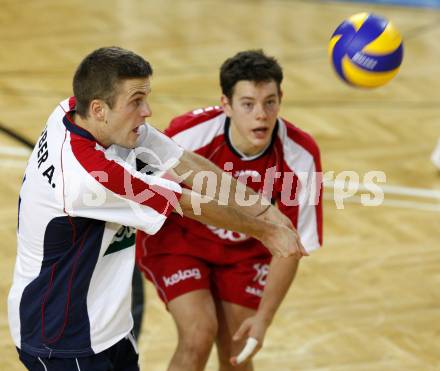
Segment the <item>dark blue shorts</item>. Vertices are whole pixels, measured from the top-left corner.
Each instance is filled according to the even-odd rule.
[[[29,371],[139,371],[138,360],[138,355],[133,345],[129,339],[125,338],[120,341],[108,349],[100,353],[91,356],[72,358],[46,358],[33,356],[18,349],[19,357],[21,361]]]

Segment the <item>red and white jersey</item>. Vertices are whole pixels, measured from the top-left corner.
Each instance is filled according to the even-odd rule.
[[[276,203],[282,212],[289,217],[298,231],[304,247],[310,252],[322,245],[322,208],[321,169],[319,149],[312,136],[279,117],[269,146],[259,154],[249,157],[244,155],[232,145],[230,138],[230,121],[220,107],[209,107],[187,113],[172,120],[165,133],[181,146],[208,159],[255,190],[263,193],[272,203]],[[270,254],[258,241],[240,233],[205,225],[185,217],[171,215],[158,235],[150,237],[143,246],[146,251],[138,251],[138,256],[160,253],[193,254],[209,258],[224,255],[218,251],[220,245],[231,254],[246,256]],[[175,243],[164,244],[163,235],[171,234]],[[201,246],[195,247],[195,243]]]
[[[161,177],[147,175],[136,171],[136,151],[114,146],[105,148],[97,142],[91,134],[74,123],[71,115],[75,102],[71,99],[61,102],[51,115],[29,159],[20,193],[17,235],[17,255],[13,281],[8,300],[9,321],[11,333],[16,346],[33,356],[52,357],[80,357],[104,351],[130,333],[133,323],[131,312],[131,286],[135,252],[135,228],[152,235],[159,230],[180,197],[181,187],[176,183]],[[138,148],[146,162],[167,164],[171,168],[179,159],[184,150],[169,138],[147,124],[141,127]]]

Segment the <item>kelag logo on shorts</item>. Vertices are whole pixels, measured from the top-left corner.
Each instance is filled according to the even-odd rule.
[[[192,268],[184,270],[179,270],[175,273],[169,277],[167,277],[163,276],[163,280],[165,284],[166,287],[171,286],[181,281],[191,278],[197,279],[201,279],[201,274],[199,269],[197,268]]]

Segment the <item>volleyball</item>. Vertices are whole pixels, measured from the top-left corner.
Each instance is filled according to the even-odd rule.
[[[332,35],[328,49],[332,65],[340,78],[350,85],[365,88],[372,88],[382,86],[391,80],[398,73],[403,57],[403,44],[401,35],[392,23],[384,17],[369,13],[359,13],[352,16],[340,24]]]

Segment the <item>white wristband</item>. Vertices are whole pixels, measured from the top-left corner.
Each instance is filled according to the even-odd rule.
[[[237,364],[239,364],[246,360],[253,352],[255,349],[258,343],[257,339],[250,337],[247,340],[245,347],[243,349],[237,357],[236,360]]]

